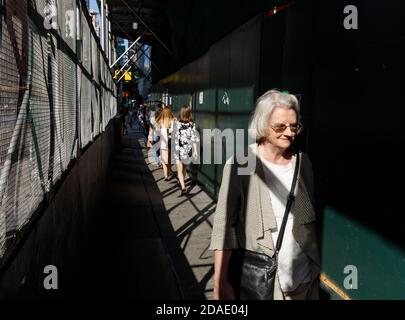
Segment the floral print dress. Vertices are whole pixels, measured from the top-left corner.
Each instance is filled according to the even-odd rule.
[[[175,149],[174,156],[175,160],[179,160],[182,161],[191,159],[192,155],[192,147],[193,143],[198,143],[199,139],[196,132],[195,123],[191,122],[186,123],[182,122],[176,121],[174,131],[174,135]]]

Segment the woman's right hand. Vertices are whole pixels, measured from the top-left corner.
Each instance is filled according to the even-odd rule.
[[[233,250],[215,250],[214,253],[214,299],[221,300],[235,300],[235,296],[234,291],[231,285],[228,280],[227,272],[230,258]]]
[[[233,288],[230,283],[226,280],[222,280],[221,283],[215,284],[214,287],[213,298],[216,300],[235,300],[235,296]]]

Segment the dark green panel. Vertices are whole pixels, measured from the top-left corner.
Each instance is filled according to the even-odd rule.
[[[192,93],[194,94],[191,94],[189,104],[191,108],[192,112],[192,114],[193,116],[195,111],[196,105],[196,98],[197,94],[196,93]]]
[[[200,173],[198,175],[198,180],[211,194],[215,194],[216,193],[214,184],[211,179],[209,179],[204,175]]]
[[[247,130],[250,118],[250,114],[242,115],[236,115],[228,114],[226,115],[218,115],[218,127],[221,131],[222,130],[229,128],[234,129],[242,129]]]
[[[201,111],[208,111],[215,112],[216,93],[216,89],[207,89],[209,90],[200,91],[196,93],[196,110]]]
[[[340,288],[352,299],[405,299],[405,254],[404,250],[394,245],[376,232],[372,230],[330,207],[324,209],[322,258],[323,264],[322,269],[326,276],[331,279]],[[349,275],[344,273],[344,268],[348,265],[355,265],[358,271],[358,290],[348,290],[344,288],[344,278]]]
[[[198,111],[195,115],[195,122],[198,129],[200,133],[201,143],[201,161],[200,170],[202,174],[199,174],[199,181],[205,186],[212,192],[214,193],[215,187],[215,166],[213,163],[213,151],[214,145],[208,141],[204,141],[203,136],[203,129],[211,129],[215,128],[215,116],[211,114],[199,113]],[[203,158],[204,150],[208,149],[210,147],[212,156],[211,159],[211,164],[203,164]]]
[[[209,180],[209,181],[212,186],[214,185],[215,175],[215,166],[211,164],[202,164],[200,168],[201,172],[204,173]]]
[[[162,99],[162,94],[160,93],[152,92],[154,93],[150,93],[149,98],[150,101],[161,101]]]
[[[176,109],[179,104],[178,101],[178,96],[174,95],[173,97],[172,95],[172,108],[175,108],[176,106]]]
[[[177,117],[178,117],[179,112],[182,105],[187,105],[190,103],[191,95],[189,94],[184,94],[182,95],[174,95],[172,98],[172,110],[176,118]]]
[[[248,142],[247,137],[247,130],[250,118],[249,115],[218,115],[218,127],[221,131],[228,128],[232,129],[234,132],[235,141],[234,145],[234,149],[236,152],[236,147],[238,144],[238,148],[242,148],[246,147]],[[222,180],[223,167],[226,160],[225,157],[226,152],[225,147],[225,141],[223,141],[223,162],[221,165],[217,165],[217,171],[218,183],[220,184]],[[236,129],[244,129],[244,137],[243,141],[239,141],[236,137]]]
[[[195,121],[197,128],[202,129],[214,129],[216,126],[215,119],[215,115],[211,114],[196,112],[195,115]]]
[[[218,98],[217,96],[218,110],[220,112],[240,112],[249,111],[253,109],[254,103],[254,86],[247,87],[239,88],[218,89]]]

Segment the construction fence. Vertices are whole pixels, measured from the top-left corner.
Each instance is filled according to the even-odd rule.
[[[67,169],[72,161],[80,156],[80,151],[104,131],[109,122],[115,115],[117,110],[116,87],[107,61],[99,43],[98,37],[91,23],[84,1],[74,0],[57,1],[53,0],[0,0],[0,203],[0,264],[7,247],[28,222],[39,205],[49,193]]]

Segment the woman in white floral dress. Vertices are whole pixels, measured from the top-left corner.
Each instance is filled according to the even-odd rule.
[[[181,196],[186,195],[185,181],[186,169],[186,165],[191,163],[190,162],[198,157],[197,147],[197,143],[199,142],[198,134],[196,131],[195,124],[193,120],[190,107],[186,105],[183,105],[180,111],[178,121],[175,122],[174,135],[175,148],[174,157],[176,161],[177,167],[178,177],[181,189]]]

